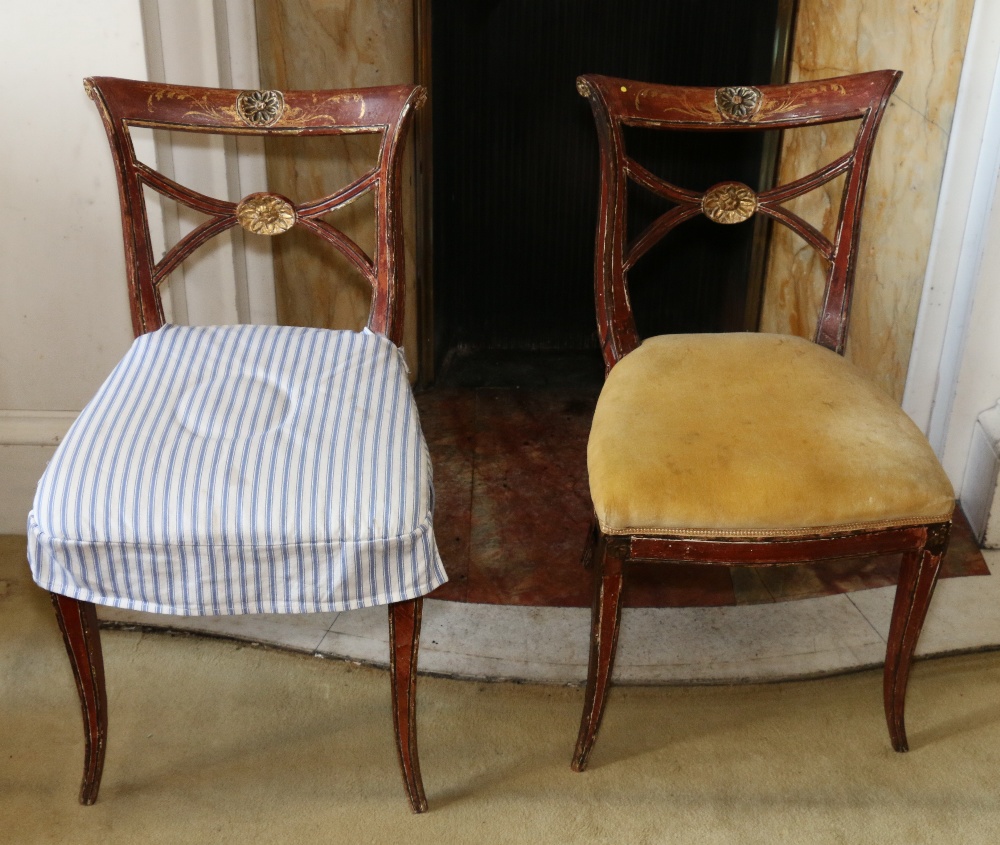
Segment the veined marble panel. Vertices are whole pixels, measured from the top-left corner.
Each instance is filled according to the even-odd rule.
[[[883,122],[870,176],[847,354],[897,399],[902,396],[973,0],[917,0],[904,4],[888,0],[800,0],[790,79],[805,80],[887,67],[905,71]],[[407,0],[269,0],[257,3],[263,85],[276,88],[341,87],[411,81],[413,72],[412,3]],[[333,273],[312,254],[313,248],[289,238],[276,240],[279,316],[286,322],[357,328],[367,311],[367,289],[344,268]],[[761,330],[812,336],[822,291],[823,266],[795,236],[776,226],[761,318]],[[781,181],[787,181],[832,158],[847,135],[827,127],[799,140],[790,132],[782,152]],[[295,172],[275,160],[269,163],[275,190],[313,187],[319,175],[353,177],[358,170],[349,150],[336,164],[319,163]],[[796,206],[802,215],[829,233],[838,208],[834,183]],[[408,279],[412,282],[414,231],[412,176],[405,186]],[[414,284],[408,284],[407,348],[416,351]],[[355,219],[344,226],[364,246],[372,232]]]
[[[902,396],[924,277],[948,139],[974,0],[915,0],[903,4],[892,0],[800,0],[790,78],[793,82],[885,68],[898,68],[905,73],[886,113],[875,149],[869,180],[847,354],[898,400]],[[822,291],[822,263],[811,257],[802,240],[777,226],[771,250],[761,321],[761,330],[812,336]],[[788,132],[781,155],[779,181],[785,182],[810,171],[843,152],[844,136],[834,128],[812,130],[800,141]],[[804,217],[829,232],[837,211],[836,182],[798,206]]]
[[[257,0],[256,7],[262,86],[277,89],[345,88],[409,83],[413,81],[413,0]],[[358,329],[366,323],[371,293],[367,284],[348,264],[318,239],[296,229],[274,240],[276,291],[279,321],[286,324]],[[375,161],[374,137],[348,137],[341,139],[310,139],[304,161],[293,158],[281,140],[268,144],[267,153],[269,188],[297,199],[318,197],[357,178]],[[407,293],[407,311],[404,344],[411,371],[416,372],[417,337],[415,267],[415,187],[412,167],[408,162],[403,184]],[[374,243],[374,225],[371,196],[365,197],[329,218],[371,255]],[[412,137],[407,140],[407,149],[412,151]]]

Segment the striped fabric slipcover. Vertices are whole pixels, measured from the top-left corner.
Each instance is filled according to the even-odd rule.
[[[434,540],[431,466],[401,352],[385,337],[371,333],[270,326],[167,327],[139,337],[77,420],[40,480],[29,522],[29,557],[36,582],[48,590],[82,600],[142,611],[188,615],[337,611],[405,600],[426,594],[447,580]]]

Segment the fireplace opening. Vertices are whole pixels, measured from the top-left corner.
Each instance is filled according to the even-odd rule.
[[[483,383],[515,376],[530,381],[532,369],[547,370],[556,358],[567,372],[579,369],[600,378],[593,299],[593,247],[598,201],[597,139],[588,103],[576,93],[575,77],[588,72],[652,82],[689,85],[763,84],[784,81],[795,0],[716,0],[710,3],[683,0],[567,0],[423,0],[419,22],[424,81],[431,90],[430,126],[423,124],[421,149],[433,148],[420,167],[430,198],[433,237],[424,257],[425,276],[434,282],[424,303],[426,348],[421,363],[424,374]],[[763,282],[766,224],[720,227],[700,218],[683,225],[641,261],[629,276],[641,334],[756,329]],[[764,133],[725,135],[629,132],[630,153],[653,171],[684,187],[702,190],[723,179],[737,179],[764,190],[773,178],[779,140]],[[630,225],[638,230],[667,207],[637,188],[629,193]],[[716,174],[708,163],[722,153],[728,166]]]

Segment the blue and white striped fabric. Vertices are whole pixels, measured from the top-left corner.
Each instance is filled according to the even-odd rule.
[[[401,353],[387,338],[371,333],[268,326],[168,327],[139,337],[72,427],[40,481],[29,521],[29,557],[36,582],[50,591],[96,603],[149,612],[194,615],[336,611],[389,603],[423,596],[447,580],[434,540],[431,466]]]

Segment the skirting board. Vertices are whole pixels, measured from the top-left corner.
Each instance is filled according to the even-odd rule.
[[[55,446],[28,445],[0,445],[0,534],[26,534],[27,514],[31,507],[38,481],[47,464],[54,454]]]
[[[987,548],[1000,548],[1000,490],[997,485],[1000,474],[1000,401],[996,406],[980,414],[975,424],[960,498],[975,536]]]
[[[27,515],[30,509],[38,479],[54,453],[56,445],[62,440],[78,413],[74,411],[0,411],[0,534],[25,534]]]
[[[0,445],[35,446],[55,446],[61,441],[80,411],[20,411],[0,410]]]

